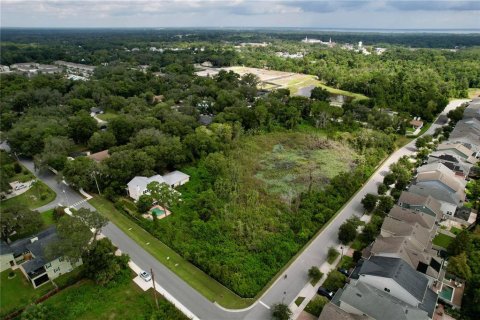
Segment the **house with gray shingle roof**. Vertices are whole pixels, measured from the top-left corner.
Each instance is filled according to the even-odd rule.
[[[464,112],[463,118],[465,119],[470,118],[474,118],[478,120],[480,120],[480,98],[475,98],[477,99],[473,99],[466,108]]]
[[[440,220],[444,214],[441,210],[441,204],[437,200],[430,196],[423,196],[412,193],[411,192],[403,191],[400,196],[398,201],[398,205],[404,208],[425,213],[433,216],[438,220]]]
[[[441,211],[448,215],[454,215],[458,207],[463,205],[463,201],[460,198],[457,193],[451,193],[443,189],[430,186],[413,185],[409,187],[409,192],[423,196],[430,196],[436,199],[441,205]]]
[[[319,319],[329,320],[344,319],[348,320],[352,319],[405,320],[426,320],[431,318],[428,312],[394,297],[387,292],[363,282],[346,284],[342,289],[339,289],[332,300],[322,312]]]
[[[82,260],[75,261],[71,261],[59,255],[55,255],[51,256],[46,254],[47,247],[59,240],[58,238],[55,225],[31,237],[18,240],[9,244],[2,245],[2,259],[4,250],[9,249],[11,261],[5,261],[12,267],[18,266],[22,272],[32,284],[36,288],[56,278],[61,275],[71,271],[82,264]],[[5,263],[2,260],[2,265]]]
[[[430,230],[436,229],[435,221],[436,221],[435,217],[425,213],[412,210],[396,205],[390,210],[388,216],[399,221],[403,221],[411,223],[417,223],[426,228]]]
[[[382,291],[387,293],[391,296],[411,306],[416,307],[427,312],[431,319],[435,308],[438,295],[429,288],[429,281],[426,276],[418,272],[403,260],[398,258],[378,256],[374,256],[367,260],[362,260],[351,275],[351,283],[361,282]]]
[[[438,151],[450,151],[464,159],[465,161],[469,163],[474,164],[479,161],[475,157],[475,152],[474,152],[463,145],[459,143],[445,143],[438,145],[437,150]]]
[[[441,151],[436,151],[431,153],[428,158],[427,163],[434,163],[439,162],[443,164],[453,171],[457,174],[462,174],[467,177],[469,173],[473,164],[469,163],[459,156],[453,152],[448,150]]]

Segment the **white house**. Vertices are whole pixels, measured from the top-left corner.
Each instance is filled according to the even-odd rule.
[[[162,175],[156,175],[149,177],[137,176],[132,179],[128,184],[128,192],[130,197],[137,202],[141,195],[148,193],[147,187],[149,183],[153,182],[164,183],[168,185],[173,188],[183,185],[189,181],[189,175],[179,171],[175,171]]]

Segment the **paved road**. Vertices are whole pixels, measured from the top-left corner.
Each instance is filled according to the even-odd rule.
[[[124,252],[130,255],[131,259],[142,268],[147,269],[153,268],[159,283],[199,318],[207,320],[244,319],[252,320],[271,319],[269,306],[282,301],[289,305],[308,282],[307,271],[313,265],[319,266],[326,260],[328,248],[338,245],[337,234],[340,225],[350,217],[362,215],[363,209],[360,200],[368,193],[374,193],[388,171],[389,166],[405,155],[412,155],[416,150],[414,140],[391,155],[372,176],[362,188],[346,205],[330,224],[311,243],[303,252],[289,267],[286,271],[287,279],[280,277],[252,307],[242,311],[226,310],[219,307],[206,299],[187,284],[138,245],[126,234],[110,222],[102,231],[117,246]],[[61,203],[73,204],[83,199],[78,193],[62,183],[57,183],[55,175],[49,173],[44,173],[38,176],[58,194],[54,202],[39,209],[47,209]],[[455,100],[448,105],[442,114],[444,114],[469,100]],[[22,159],[23,164],[33,171],[33,162]],[[432,134],[439,125],[434,123],[426,133]],[[89,203],[82,203],[77,207],[93,208]]]

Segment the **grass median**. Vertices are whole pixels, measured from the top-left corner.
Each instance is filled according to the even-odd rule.
[[[245,299],[240,297],[196,267],[184,259],[169,247],[149,233],[116,209],[111,202],[99,196],[96,196],[89,201],[98,211],[112,222],[130,237],[138,244],[192,287],[212,302],[216,302],[220,305],[226,308],[237,309],[244,308],[252,304],[256,300],[252,299]]]

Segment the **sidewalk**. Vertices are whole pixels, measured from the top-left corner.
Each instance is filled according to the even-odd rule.
[[[341,261],[342,255],[340,254],[331,265],[325,261],[319,268],[323,275],[321,279],[317,283],[314,287],[309,281],[305,286],[293,300],[289,307],[292,312],[292,319],[297,319],[310,301],[314,298],[316,294],[319,287],[323,284],[327,277],[329,272],[336,269],[337,264]],[[303,297],[305,298],[299,306],[295,305],[295,300],[299,297]],[[347,246],[343,246],[343,252],[346,253],[351,249]],[[340,253],[341,251],[340,246],[339,244],[336,248]]]
[[[182,304],[169,293],[155,281],[156,291],[160,294],[167,300],[171,303],[179,310],[186,315],[189,319],[196,320],[201,320],[196,316],[186,307]],[[151,281],[145,282],[138,274],[143,270],[139,267],[131,260],[129,263],[130,268],[138,275],[132,280],[144,291],[146,291],[153,287],[153,282]],[[151,272],[148,269],[147,272]]]

